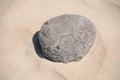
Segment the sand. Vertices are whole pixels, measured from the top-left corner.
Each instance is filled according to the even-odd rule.
[[[0,0],[0,80],[120,80],[120,26],[120,1],[116,0],[116,2],[113,0]],[[44,58],[38,56],[36,52],[35,51],[34,46],[32,40],[33,36],[40,28],[45,21],[49,19],[58,15],[65,14],[67,13],[83,15],[84,16],[88,18],[96,25],[97,33],[97,37],[95,42],[94,45],[89,52],[81,61],[77,62],[72,62],[67,64],[59,63],[52,62]]]

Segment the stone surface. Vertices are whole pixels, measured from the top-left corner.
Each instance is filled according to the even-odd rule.
[[[63,62],[65,63],[73,61],[78,61],[86,55],[92,46],[95,40],[96,32],[96,30],[93,23],[91,21],[84,17],[79,15],[70,14],[66,14],[64,15],[58,16],[49,20],[44,23],[41,29],[38,34],[39,44],[40,44],[42,48],[42,52],[44,56],[48,59],[52,61],[59,62]]]

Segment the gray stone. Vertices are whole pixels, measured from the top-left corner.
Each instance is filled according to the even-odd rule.
[[[40,44],[42,48],[42,52],[44,56],[50,60],[57,62],[61,62],[65,63],[73,61],[78,61],[86,55],[92,46],[95,40],[96,32],[96,30],[93,23],[91,21],[84,17],[79,15],[70,14],[66,14],[64,15],[58,16],[49,20],[43,24],[43,25],[38,34],[39,44]]]

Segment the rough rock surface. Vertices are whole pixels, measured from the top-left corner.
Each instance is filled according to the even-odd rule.
[[[64,15],[58,16],[49,20],[50,21],[45,22],[42,27],[38,34],[39,44],[41,45],[42,49],[43,55],[50,60],[57,62],[63,62],[65,63],[73,61],[78,61],[86,55],[92,46],[95,40],[96,32],[94,25],[91,21],[84,17],[79,15],[70,14],[66,14]]]

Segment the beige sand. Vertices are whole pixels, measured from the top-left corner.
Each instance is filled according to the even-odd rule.
[[[0,80],[120,80],[120,0],[0,0]],[[74,62],[66,64],[60,63],[55,63],[39,57],[36,53],[32,42],[32,38],[36,31],[38,31],[43,23],[45,21],[55,16],[63,14],[67,14],[65,13],[75,14],[79,14],[85,16],[91,20],[96,26],[97,32],[97,37],[95,42],[94,45],[90,51],[82,60],[78,62]]]

